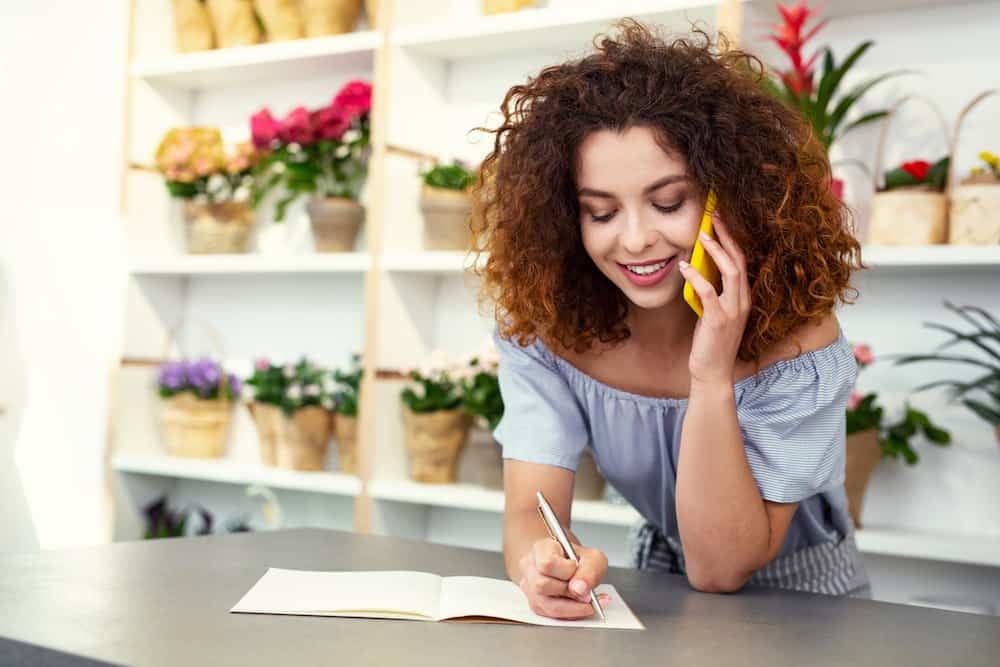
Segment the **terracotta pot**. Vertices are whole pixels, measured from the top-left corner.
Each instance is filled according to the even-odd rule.
[[[433,187],[424,185],[421,192],[420,204],[424,219],[424,245],[427,250],[469,250],[471,235],[469,220],[472,205],[470,196],[464,191]]]
[[[198,398],[190,392],[183,392],[172,397],[160,399],[160,417],[161,433],[169,455],[196,458],[217,458],[223,456],[230,423],[232,403],[227,400]]]
[[[254,7],[265,29],[267,40],[271,42],[297,39],[303,36],[302,18],[298,0],[254,0]]]
[[[847,494],[849,513],[856,528],[860,528],[864,497],[870,476],[881,459],[882,453],[879,441],[879,431],[874,428],[848,435],[846,443],[846,455],[845,488]]]
[[[460,459],[457,475],[458,481],[482,486],[493,489],[503,489],[503,468],[502,449],[488,429],[480,426],[473,426],[468,432],[465,449]]]
[[[337,413],[334,420],[335,426],[335,439],[337,446],[339,469],[344,474],[358,475],[358,418]]]
[[[248,252],[254,223],[254,212],[248,202],[227,202],[215,204],[190,200],[184,204],[185,235],[187,253],[198,254],[236,254]]]
[[[425,413],[414,413],[404,406],[403,413],[406,445],[409,459],[411,478],[416,481],[430,483],[452,483],[456,481],[457,464],[465,442],[470,420],[461,410],[448,410]]]
[[[273,466],[277,465],[276,451],[277,441],[282,428],[282,420],[283,416],[279,407],[274,405],[257,402],[250,402],[248,407],[255,424],[259,440],[261,461],[264,465]]]
[[[180,52],[189,52],[212,49],[214,45],[214,37],[211,18],[205,5],[201,0],[172,0],[177,47]]]
[[[312,37],[347,33],[353,30],[360,12],[361,0],[302,0],[302,12],[305,24],[306,37]]]
[[[348,252],[353,251],[358,233],[365,214],[364,208],[356,201],[345,198],[313,198],[307,205],[307,211],[309,216],[317,252]]]
[[[589,449],[585,449],[581,459],[574,480],[574,499],[585,500],[600,500],[603,496],[604,488],[606,483],[598,468],[595,460]]]
[[[217,44],[222,48],[257,44],[261,37],[259,25],[255,14],[252,0],[208,0],[208,7],[212,18]]]

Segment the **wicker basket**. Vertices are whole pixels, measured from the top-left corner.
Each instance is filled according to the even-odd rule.
[[[208,5],[212,19],[215,34],[218,46],[224,48],[257,44],[261,38],[260,28],[254,11],[253,0],[208,0]]]
[[[307,37],[314,37],[347,33],[353,30],[360,12],[361,0],[302,0],[302,10]]]
[[[579,463],[574,479],[574,487],[573,498],[580,500],[597,500],[603,497],[606,482],[599,470],[590,449],[585,449]]]
[[[254,0],[254,7],[264,27],[267,41],[271,42],[297,39],[303,37],[303,23],[298,0]]]
[[[947,193],[932,190],[926,186],[912,186],[874,193],[867,242],[872,245],[925,245],[946,243],[948,238],[948,203]],[[878,190],[878,180],[881,175],[884,149],[891,121],[896,117],[901,106],[908,101],[915,100],[924,102],[935,112],[941,127],[945,145],[949,145],[947,125],[938,107],[927,99],[917,96],[902,97],[892,106],[882,126],[873,172],[874,186]]]
[[[846,440],[846,454],[845,487],[848,500],[848,510],[855,527],[860,529],[864,498],[869,480],[872,473],[880,461],[882,456],[878,429],[869,429],[848,436]]]
[[[430,483],[452,483],[456,481],[457,464],[465,443],[471,420],[460,410],[448,410],[425,413],[414,413],[404,406],[403,413],[406,446],[408,452],[411,478],[416,481]]]
[[[990,174],[965,178],[957,186],[954,182],[957,167],[953,159],[949,173],[950,193],[951,197],[949,243],[971,245],[1000,245],[1000,180]],[[967,114],[981,101],[997,93],[996,89],[979,94],[963,109],[958,118],[953,136],[951,155],[957,156],[958,143],[963,122]]]
[[[232,403],[224,399],[201,399],[188,392],[183,392],[169,398],[161,398],[160,411],[160,420],[161,432],[168,453],[172,456],[199,458],[217,458],[223,456],[231,419]]]
[[[356,201],[345,198],[314,198],[308,202],[307,209],[314,238],[316,250],[320,252],[352,252],[365,214],[364,208]]]
[[[214,37],[211,18],[203,0],[172,0],[176,40],[178,50],[182,52],[189,52],[212,49],[214,45]]]
[[[470,483],[493,489],[503,489],[503,468],[502,449],[488,429],[475,424],[468,432],[466,445],[458,466],[457,477],[459,482]]]
[[[483,12],[487,15],[512,12],[534,5],[537,0],[483,0]]]
[[[334,420],[335,428],[335,440],[337,445],[338,461],[338,469],[345,474],[357,475],[359,459],[358,444],[358,418],[337,413]]]
[[[471,199],[467,192],[424,185],[421,192],[420,205],[424,219],[424,245],[427,250],[469,250],[471,237],[469,218],[472,206]]]
[[[214,204],[190,200],[184,203],[185,239],[187,253],[194,254],[236,254],[248,252],[254,225],[254,212],[248,202],[229,202]]]

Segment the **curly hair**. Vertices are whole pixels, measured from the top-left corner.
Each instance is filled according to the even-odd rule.
[[[578,147],[589,133],[600,130],[621,132],[636,125],[652,128],[662,149],[679,151],[686,159],[688,180],[703,193],[711,183],[717,192],[719,212],[746,255],[752,307],[738,357],[753,362],[796,327],[830,313],[839,302],[850,303],[858,294],[849,282],[852,269],[862,268],[859,244],[852,233],[848,208],[832,193],[829,159],[805,117],[768,95],[760,84],[765,69],[757,57],[727,47],[724,37],[716,46],[703,30],[669,42],[644,24],[625,18],[613,32],[594,38],[595,53],[551,67],[508,90],[500,108],[502,120],[496,129],[476,128],[494,135],[492,149],[483,162],[475,188],[471,223],[476,253],[489,255],[478,274],[482,280],[481,303],[492,303],[500,335],[526,345],[536,337],[582,352],[595,342],[612,343],[628,339],[626,296],[592,263],[582,244],[575,181]]]

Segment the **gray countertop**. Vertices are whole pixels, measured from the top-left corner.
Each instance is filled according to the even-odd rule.
[[[28,555],[0,556],[0,636],[16,641],[0,641],[0,665],[14,662],[28,644],[114,663],[144,665],[241,665],[342,664],[346,666],[412,664],[485,666],[490,665],[736,665],[1000,665],[1000,619],[875,602],[755,589],[732,595],[709,595],[693,592],[682,577],[612,568],[607,577],[647,627],[644,632],[530,627],[494,624],[463,624],[235,614],[227,612],[269,567],[321,570],[413,569],[443,574],[505,577],[500,554],[395,539],[315,529],[298,530],[138,542]],[[69,664],[62,657],[49,663],[39,656],[37,664]]]

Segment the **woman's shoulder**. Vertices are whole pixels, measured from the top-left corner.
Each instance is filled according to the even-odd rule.
[[[742,380],[769,368],[782,368],[795,359],[802,359],[826,351],[836,351],[843,338],[839,322],[832,312],[818,321],[806,323],[795,328],[790,334],[767,349],[756,364],[749,362],[741,368],[738,379]]]

